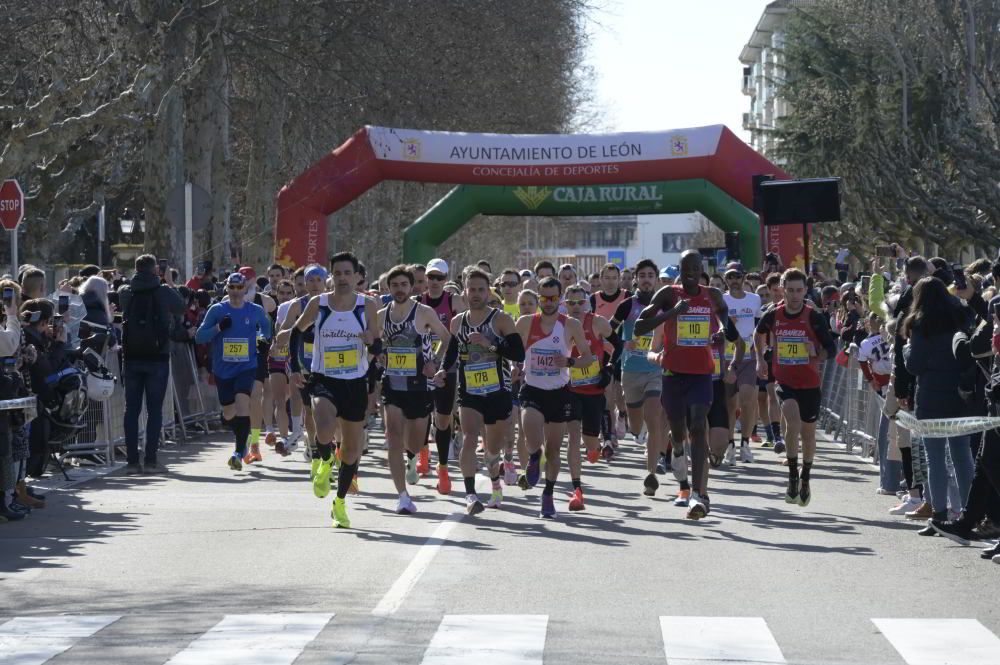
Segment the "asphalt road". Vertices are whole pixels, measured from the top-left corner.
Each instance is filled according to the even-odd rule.
[[[509,489],[503,509],[465,518],[460,478],[451,497],[438,497],[429,478],[411,491],[420,510],[416,516],[398,516],[381,440],[376,436],[361,468],[361,495],[348,500],[353,529],[331,529],[330,501],[313,498],[306,464],[299,455],[282,459],[272,453],[251,470],[233,474],[224,465],[230,446],[219,433],[210,441],[185,444],[164,453],[170,476],[132,478],[114,474],[50,494],[49,506],[19,524],[0,525],[0,664],[219,663],[717,663],[761,662],[997,665],[1000,661],[1000,618],[996,606],[1000,566],[979,560],[978,550],[914,534],[919,526],[886,514],[894,498],[875,495],[876,469],[832,443],[823,443],[813,474],[813,501],[806,509],[785,504],[782,497],[785,471],[771,451],[757,450],[757,462],[712,472],[713,514],[697,524],[670,502],[676,485],[668,473],[656,498],[641,496],[643,471],[639,447],[629,440],[612,464],[585,465],[586,512],[567,513],[568,473],[560,475],[556,521],[538,519],[539,490]]]

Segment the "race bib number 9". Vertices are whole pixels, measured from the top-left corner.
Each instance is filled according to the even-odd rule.
[[[328,376],[336,376],[356,372],[359,366],[358,359],[358,351],[356,347],[352,346],[344,346],[342,347],[324,347],[323,356],[323,363],[324,373]]]
[[[705,315],[679,315],[677,321],[677,346],[699,347],[708,346],[710,338],[710,323],[709,316]]]
[[[500,390],[500,383],[496,365],[494,362],[484,362],[465,366],[464,372],[466,385],[466,392],[472,395],[485,395]]]
[[[387,350],[387,373],[391,376],[401,376],[412,377],[417,375],[417,353],[415,348],[407,347],[389,347]]]
[[[777,345],[778,365],[804,365],[809,363],[809,356],[805,340],[787,341],[779,340]]]
[[[233,338],[223,338],[223,361],[236,363],[249,361],[249,342],[247,339]]]
[[[589,365],[584,367],[575,366],[570,368],[570,382],[571,386],[576,387],[591,385],[597,385],[600,381],[600,373],[598,363],[595,361]]]

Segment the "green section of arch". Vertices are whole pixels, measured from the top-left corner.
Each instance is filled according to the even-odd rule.
[[[586,216],[632,214],[666,214],[700,212],[722,230],[739,232],[743,263],[747,266],[759,266],[761,262],[760,226],[756,215],[716,186],[703,179],[609,185],[524,187],[473,185],[457,186],[404,231],[403,258],[404,262],[425,263],[436,255],[438,247],[477,214],[512,216]]]

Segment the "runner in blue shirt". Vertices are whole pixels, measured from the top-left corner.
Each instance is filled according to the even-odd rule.
[[[250,417],[250,399],[257,371],[257,338],[262,337],[269,340],[272,335],[271,321],[261,306],[245,300],[246,278],[239,273],[233,273],[227,278],[226,287],[229,300],[211,306],[196,334],[195,341],[200,344],[211,344],[212,369],[223,414],[223,422],[234,431],[236,448],[228,463],[234,471],[241,470],[251,426]]]

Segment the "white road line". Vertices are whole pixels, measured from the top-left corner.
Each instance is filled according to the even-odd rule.
[[[472,662],[478,665],[542,665],[548,615],[445,615],[432,639],[422,661],[422,665],[467,665]]]
[[[661,616],[660,620],[666,656],[668,665],[710,665],[714,663],[725,663],[729,665],[758,664],[763,663],[781,664],[786,662],[764,619],[757,617],[715,617]]]
[[[920,619],[872,619],[873,623],[892,645],[908,665],[997,665],[1000,661],[1000,639],[975,619],[943,619],[924,618]]]
[[[333,617],[332,613],[276,613],[262,614],[227,615],[217,624],[168,661],[168,665],[290,665]]]
[[[12,619],[0,625],[0,665],[39,665],[67,650],[80,640],[94,634],[120,618],[120,616],[68,616],[20,617]]]
[[[372,611],[373,616],[388,617],[394,614],[399,608],[410,590],[414,587],[431,563],[442,545],[448,538],[451,532],[460,520],[464,517],[464,513],[455,513],[445,518],[422,546],[408,566],[390,588]]]

